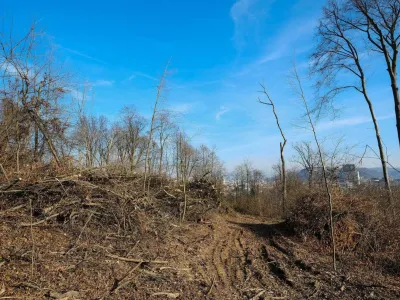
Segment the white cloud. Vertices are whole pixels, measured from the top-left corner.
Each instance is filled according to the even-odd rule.
[[[244,46],[248,37],[251,36],[254,31],[259,23],[260,20],[265,17],[265,6],[268,6],[274,2],[275,0],[262,1],[258,0],[237,0],[233,5],[230,10],[230,16],[233,21],[234,25],[234,31],[233,40],[235,43],[237,48],[240,48]]]
[[[69,92],[69,93],[74,99],[81,100],[84,98],[84,93],[78,90],[74,89],[70,89]]]
[[[78,56],[97,62],[101,64],[106,64],[105,62],[96,58],[85,54],[79,51],[72,49],[64,47],[60,45],[58,45],[60,48]]]
[[[115,82],[114,80],[103,80],[102,79],[95,81],[93,84],[93,86],[104,86],[106,87],[113,86]]]
[[[136,78],[137,77],[141,77],[149,79],[154,81],[158,81],[158,79],[152,76],[145,73],[139,72],[134,72],[131,76],[127,78],[127,81],[130,81]]]
[[[230,13],[231,17],[235,23],[235,25],[240,22],[243,20],[241,19],[246,19],[250,17],[251,15],[251,9],[250,11],[251,6],[255,4],[258,0],[237,0],[233,5],[230,10]]]
[[[318,21],[319,15],[316,14],[311,16],[301,17],[296,18],[286,24],[282,28],[277,27],[275,32],[271,33],[274,34],[273,38],[269,40],[264,49],[262,55],[261,55],[253,61],[246,65],[238,72],[232,75],[235,77],[240,77],[248,74],[261,67],[268,62],[275,61],[285,57],[290,57],[292,58],[296,55],[308,52],[312,48],[313,42],[312,44],[313,31],[316,27]]]
[[[5,61],[0,65],[0,69],[2,69],[4,71],[5,75],[12,76],[14,76],[18,74],[17,69],[10,63],[6,61]]]
[[[193,103],[178,103],[170,106],[169,109],[174,112],[181,113],[185,114],[192,110],[193,106]]]
[[[371,117],[365,116],[354,116],[356,117],[352,117],[343,119],[324,122],[322,122],[317,126],[319,130],[329,130],[338,128],[342,127],[353,126],[372,122]],[[392,115],[380,116],[382,117],[377,117],[377,120],[382,120],[391,119],[395,116],[391,114]]]
[[[219,80],[201,81],[196,81],[181,83],[174,83],[169,85],[171,88],[176,89],[199,89],[204,87],[213,86],[221,87],[236,88],[236,85],[229,81],[218,79]]]
[[[217,112],[216,117],[215,115],[216,120],[220,120],[221,116],[228,112],[230,109],[224,106],[221,106],[219,111]]]
[[[279,59],[279,58],[293,54],[303,53],[309,50],[313,46],[311,44],[304,46],[302,43],[301,47],[296,47],[300,44],[299,41],[303,40],[308,37],[311,38],[313,33],[313,31],[316,27],[318,18],[316,17],[309,17],[296,19],[291,22],[284,28],[280,32],[277,36],[275,40],[268,46],[265,54],[257,60],[256,64],[263,64],[267,62]]]

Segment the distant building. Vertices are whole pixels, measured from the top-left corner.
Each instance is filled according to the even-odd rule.
[[[347,165],[343,165],[339,173],[339,185],[345,187],[353,187],[359,185],[360,185],[360,177],[359,172],[354,164],[345,164]]]

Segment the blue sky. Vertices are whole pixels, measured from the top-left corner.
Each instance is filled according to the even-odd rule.
[[[297,141],[311,140],[310,134],[294,125],[298,122],[302,109],[286,81],[294,56],[302,76],[307,74],[308,59],[314,44],[313,35],[324,1],[306,0],[206,0],[198,1],[168,0],[138,1],[134,0],[94,1],[15,0],[0,2],[0,10],[8,21],[12,19],[15,33],[25,32],[33,20],[46,32],[57,47],[58,57],[73,71],[80,82],[91,82],[93,97],[88,106],[93,114],[102,114],[113,120],[124,105],[134,105],[144,116],[149,115],[154,99],[157,80],[170,57],[171,61],[166,100],[163,106],[182,112],[182,125],[196,144],[204,143],[215,147],[229,169],[246,159],[252,160],[255,166],[265,170],[278,161],[280,138],[270,108],[257,103],[259,82],[264,82],[275,101],[288,141],[287,158],[293,156],[291,145]],[[344,135],[349,144],[357,144],[360,154],[367,143],[375,148],[376,142],[367,107],[360,95],[353,93],[345,93],[336,102],[342,108],[339,120],[322,120],[318,126],[321,137],[328,141]],[[369,88],[380,124],[383,138],[393,164],[400,165],[400,158],[396,136],[393,103],[387,77],[378,58],[366,60],[369,77]],[[376,160],[366,160],[363,166],[380,166]],[[305,88],[311,98],[313,94],[311,88]],[[305,79],[304,84],[309,86],[309,80]]]

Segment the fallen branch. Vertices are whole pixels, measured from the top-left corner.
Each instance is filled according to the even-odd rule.
[[[160,267],[159,269],[160,271],[165,270],[170,270],[181,271],[185,271],[189,272],[192,270],[189,268],[183,268],[167,267]]]
[[[215,277],[214,275],[209,291],[208,290],[207,295],[208,297],[211,293],[215,283]]]
[[[152,296],[166,296],[168,298],[178,298],[180,294],[178,293],[172,293],[162,292],[158,292],[151,295]]]
[[[71,247],[65,254],[67,254],[74,249],[76,245],[77,245],[85,229],[93,216],[95,212],[92,212],[89,216],[82,229],[77,239],[73,245]]]
[[[21,204],[23,205],[19,205],[9,209],[5,210],[1,212],[0,211],[0,216],[6,214],[6,213],[15,211],[20,209],[26,206],[25,204]]]
[[[34,223],[21,223],[20,226],[23,227],[34,226],[39,225],[45,222],[58,216],[59,215],[61,214],[59,213],[55,214],[54,214],[44,219]]]
[[[163,191],[169,196],[175,199],[177,198],[177,197],[169,193],[164,189]]]
[[[101,187],[88,182],[83,181],[79,180],[70,180],[76,183],[78,183],[84,186],[86,186],[99,189],[100,190],[110,193],[118,197],[125,199],[127,199],[127,197],[117,193],[111,190],[104,188]]]
[[[6,194],[9,193],[23,193],[28,191],[25,190],[1,190],[0,193]]]
[[[115,280],[113,286],[110,291],[110,294],[114,293],[112,292],[117,292],[117,291],[131,282],[131,280],[126,280],[125,279],[132,273],[139,268],[142,264],[142,262],[139,262],[139,263],[128,271],[122,278],[118,280],[118,279]],[[123,282],[124,280],[126,281],[124,282]]]
[[[62,206],[63,207],[69,206],[74,204],[82,202],[80,200],[68,202],[64,202],[62,199],[61,201],[55,204],[45,208],[43,210],[44,213],[47,214],[53,210],[57,208]]]
[[[2,164],[0,164],[0,170],[1,170],[3,174],[6,179],[7,183],[10,184],[10,181],[7,175],[7,174],[4,169]]]
[[[267,291],[263,290],[261,291],[253,297],[252,296],[251,300],[256,300],[260,298],[260,297]]]
[[[68,194],[61,181],[56,177],[57,178],[55,178],[60,185],[64,192],[67,197],[68,197]]]
[[[106,254],[106,256],[112,258],[117,259],[122,261],[131,262],[139,263],[150,264],[150,263],[155,264],[165,264],[169,263],[167,261],[153,260],[147,260],[139,259],[129,258],[121,257],[116,255],[110,254]]]

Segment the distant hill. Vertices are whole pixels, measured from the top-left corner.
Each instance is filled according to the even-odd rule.
[[[366,179],[377,178],[382,178],[383,176],[382,168],[376,167],[374,168],[358,168],[358,170],[360,174],[361,177]],[[400,173],[394,169],[393,168],[389,168],[388,170],[389,176],[390,177],[394,179],[400,179]]]
[[[359,171],[361,177],[365,179],[377,178],[381,178],[383,177],[383,173],[381,168],[377,167],[373,168],[360,168],[356,169]],[[394,169],[389,167],[388,171],[389,175],[392,179],[400,179],[400,173]],[[299,177],[303,180],[307,180],[308,176],[307,170],[303,169],[299,171],[298,172]]]

